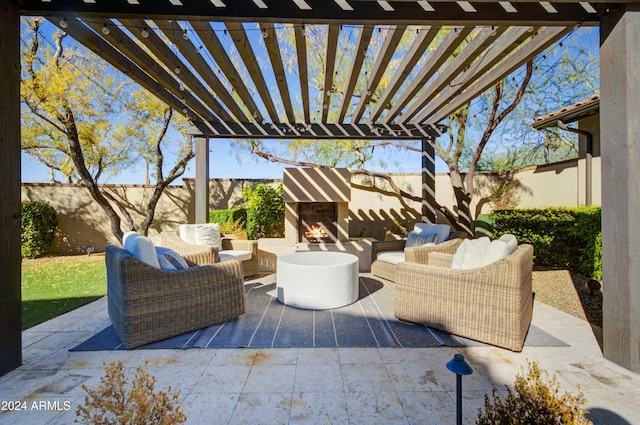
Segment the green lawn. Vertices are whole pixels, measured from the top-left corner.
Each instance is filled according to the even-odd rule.
[[[94,255],[90,257],[84,256],[39,259],[22,261],[22,326],[24,330],[86,304],[106,295],[106,274],[104,257],[100,255]]]

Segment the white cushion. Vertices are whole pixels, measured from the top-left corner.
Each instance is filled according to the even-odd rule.
[[[231,260],[236,260],[241,261],[252,260],[252,252],[248,251],[238,250],[225,250],[219,252],[219,256],[220,262]]]
[[[428,245],[435,245],[438,241],[438,233],[427,233],[423,232],[419,233],[412,231],[408,235],[407,241],[404,247],[416,247]]]
[[[135,235],[128,235],[125,241],[124,249],[137,259],[153,267],[160,269],[160,265],[153,242],[149,238],[136,233]]]
[[[438,236],[436,243],[440,243],[445,241],[448,239],[450,232],[450,226],[445,224],[419,223],[415,223],[413,231],[417,233],[428,233],[426,234],[436,233]]]
[[[496,240],[492,241],[486,252],[484,257],[482,261],[482,267],[493,263],[509,255],[514,252],[517,247],[517,242],[516,238],[512,235],[507,234]]]
[[[376,258],[377,260],[396,265],[400,263],[405,262],[405,256],[404,251],[384,251],[377,254]]]
[[[195,225],[191,224],[181,224],[179,227],[179,234],[181,239],[186,242],[193,245],[197,244],[196,236]]]
[[[451,268],[463,270],[481,267],[485,254],[491,243],[488,237],[482,237],[482,238],[470,240],[464,240],[455,253],[452,262]]]
[[[166,270],[181,270],[189,268],[189,266],[185,259],[178,253],[168,248],[164,247],[155,247],[156,251],[160,265],[161,269]]]
[[[221,237],[219,228],[219,224],[215,223],[208,223],[206,224],[196,224],[195,227],[196,241],[197,245],[208,245],[218,247],[218,249],[221,249]]]

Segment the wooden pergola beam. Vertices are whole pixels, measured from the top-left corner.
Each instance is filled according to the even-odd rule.
[[[553,27],[545,29],[528,43],[526,49],[520,49],[490,72],[486,74],[469,89],[448,103],[439,106],[433,105],[428,109],[434,111],[431,116],[428,111],[411,122],[421,122],[438,123],[443,120],[468,102],[511,73],[524,64],[538,53],[544,50],[570,32],[572,28]],[[426,115],[426,118],[421,118]]]
[[[379,52],[375,63],[372,69],[371,73],[368,77],[364,91],[361,95],[360,100],[355,109],[352,118],[352,122],[359,122],[365,111],[366,106],[371,102],[372,97],[375,92],[394,53],[403,36],[407,26],[405,25],[399,25],[389,28],[383,45]]]
[[[179,70],[179,74],[175,71],[176,77],[180,79],[183,85],[187,88],[205,104],[219,117],[221,121],[230,121],[231,118],[229,114],[211,93],[193,73],[188,65],[178,57],[160,37],[153,30],[149,30],[147,38],[140,36],[138,39],[148,48],[150,52],[160,60],[167,69],[171,70]],[[120,22],[132,33],[139,33],[138,29],[143,27],[147,24],[143,21],[137,20],[121,20]],[[181,34],[177,36],[181,37]]]
[[[412,44],[399,67],[392,77],[387,87],[381,96],[371,116],[371,121],[376,122],[385,109],[390,109],[390,102],[407,79],[415,66],[424,54],[426,50],[440,31],[441,27],[427,27],[420,29],[420,32]]]
[[[185,1],[179,7],[167,1],[145,1],[135,5],[113,0],[97,0],[93,3],[85,3],[81,0],[59,0],[48,2],[37,0],[21,0],[21,11],[42,16],[63,14],[67,11],[82,10],[85,17],[98,18],[164,19],[169,15],[181,20],[215,20],[228,22],[255,21],[287,22],[296,24],[312,22],[319,23],[375,25],[381,24],[414,25],[529,25],[533,22],[546,26],[554,25],[567,26],[579,22],[595,25],[599,22],[598,14],[587,11],[578,1],[553,2],[554,12],[550,12],[537,1],[512,2],[517,12],[509,12],[496,1],[472,2],[475,11],[466,12],[456,1],[430,1],[431,11],[416,1],[391,0],[387,2],[393,10],[388,12],[366,0],[350,0],[351,10],[344,10],[333,1],[321,0],[305,0],[310,9],[301,9],[291,0],[269,0],[267,8],[260,8],[251,0],[224,0],[224,7],[217,7],[209,1]],[[598,0],[594,4],[607,2]],[[64,16],[74,16],[72,12]]]
[[[276,109],[268,87],[261,70],[257,59],[248,39],[246,32],[242,23],[236,22],[226,22],[225,25],[233,42],[241,57],[247,70],[251,77],[273,123],[279,121],[278,113]]]
[[[299,74],[301,94],[304,119],[305,124],[311,122],[310,111],[309,88],[308,76],[307,55],[307,49],[304,23],[300,25],[295,25],[294,30],[297,58],[298,70]]]
[[[192,21],[190,23],[205,47],[216,63],[219,71],[221,71],[233,88],[238,97],[243,101],[251,116],[256,120],[261,122],[263,118],[262,114],[242,78],[229,57],[225,52],[225,49],[216,34],[211,27],[210,22]],[[212,69],[211,72],[217,72]]]
[[[338,116],[338,121],[341,122],[344,120],[350,104],[357,81],[361,71],[374,28],[365,26],[361,28],[355,50],[355,56],[350,69],[347,85],[342,94],[342,100]]]
[[[326,123],[327,121],[331,100],[331,94],[333,90],[333,86],[335,63],[338,46],[338,41],[340,30],[338,25],[329,25],[328,27],[326,49],[326,56],[324,74],[324,81],[323,85],[321,107],[322,107],[321,118],[321,123]]]
[[[276,82],[278,86],[283,105],[288,121],[292,123],[296,122],[294,114],[289,90],[286,79],[286,75],[281,54],[281,50],[278,41],[274,25],[271,23],[266,22],[259,24],[264,34],[264,40],[273,70]]]

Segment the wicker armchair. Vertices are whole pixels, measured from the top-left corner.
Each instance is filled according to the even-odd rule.
[[[127,349],[135,347],[233,319],[244,313],[246,306],[243,276],[240,262],[235,261],[174,271],[157,269],[140,261],[119,247],[108,245],[105,249],[105,254],[108,288],[108,313],[117,334]]]
[[[430,253],[427,265],[408,262],[397,265],[396,284],[395,316],[401,320],[426,325],[468,338],[516,351],[521,351],[531,321],[533,307],[532,280],[533,246],[524,243],[507,257],[481,268],[465,270],[455,270],[450,268],[453,255],[441,253]]]
[[[215,247],[204,245],[196,245],[185,242],[176,232],[162,232],[160,245],[174,250],[182,255],[189,261],[186,257],[190,257],[194,260],[196,265],[204,265],[218,263],[221,261],[221,253],[224,257],[224,251],[246,251],[252,254],[251,259],[242,261],[243,275],[245,277],[259,273],[258,241],[252,240],[245,240],[233,239],[226,237],[222,237],[222,252]]]
[[[396,281],[396,269],[397,265],[389,262],[378,260],[377,257],[379,253],[387,251],[404,251],[405,261],[409,261],[415,263],[426,264],[429,254],[435,252],[441,252],[453,254],[457,249],[464,239],[461,234],[456,233],[448,240],[436,245],[431,245],[405,248],[406,239],[402,239],[383,241],[376,241],[372,242],[371,253],[371,272],[375,275],[391,281]]]

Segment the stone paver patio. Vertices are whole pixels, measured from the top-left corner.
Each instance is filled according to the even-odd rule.
[[[120,360],[131,369],[148,362],[147,370],[157,378],[156,390],[169,386],[180,391],[181,404],[190,424],[215,423],[244,424],[434,424],[455,423],[455,376],[444,367],[455,353],[462,353],[475,372],[464,378],[464,423],[474,423],[485,393],[513,382],[515,376],[528,361],[538,361],[544,370],[558,373],[562,389],[573,392],[578,384],[586,397],[594,424],[634,424],[640,417],[640,376],[605,360],[589,323],[540,303],[535,304],[533,324],[570,345],[566,347],[526,347],[520,354],[492,347],[441,348],[328,348],[155,350],[72,352],[68,350],[110,324],[106,309],[106,299],[102,299],[23,332],[23,366],[0,378],[0,399],[6,409],[6,402],[26,401],[26,410],[0,412],[0,424],[69,424],[74,422],[76,406],[83,401],[82,383],[93,388],[103,374],[103,362]]]

